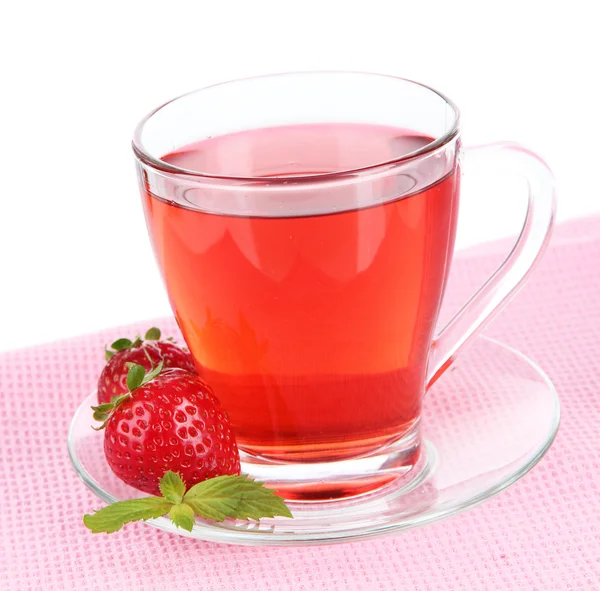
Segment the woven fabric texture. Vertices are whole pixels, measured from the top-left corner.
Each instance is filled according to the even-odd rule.
[[[103,345],[114,337],[135,332],[140,326],[126,327],[0,355],[0,492],[5,507],[0,522],[0,590],[221,590],[446,590],[535,590],[600,589],[600,219],[578,221],[557,229],[548,253],[533,278],[485,333],[515,347],[538,362],[554,381],[562,401],[562,425],[553,447],[535,469],[505,492],[463,515],[394,537],[337,546],[294,548],[260,548],[217,545],[168,534],[142,524],[131,524],[115,535],[92,535],[82,526],[81,515],[103,505],[76,477],[66,450],[67,429],[72,415],[83,397],[92,390],[103,363]],[[446,303],[446,311],[463,302],[502,256],[500,248],[488,247],[482,251],[475,250],[455,260]],[[163,320],[158,325],[173,331],[173,321]]]

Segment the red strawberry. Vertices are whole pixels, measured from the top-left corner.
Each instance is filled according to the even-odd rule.
[[[138,337],[135,341],[123,338],[113,342],[111,346],[112,350],[106,348],[107,363],[100,376],[97,389],[98,400],[100,404],[109,403],[113,397],[128,391],[126,380],[130,364],[137,364],[142,366],[148,371],[162,361],[165,368],[180,368],[196,374],[194,362],[188,351],[167,340],[159,340],[161,335],[159,328],[152,328],[147,331],[143,340]]]
[[[94,407],[94,418],[105,421],[104,451],[108,462],[115,474],[127,484],[152,495],[159,495],[159,479],[168,471],[177,472],[188,486],[219,475],[234,475],[240,473],[240,460],[237,446],[228,417],[210,388],[198,376],[180,369],[163,370],[161,364],[147,375],[139,364],[131,366],[127,378],[130,391],[109,403]]]

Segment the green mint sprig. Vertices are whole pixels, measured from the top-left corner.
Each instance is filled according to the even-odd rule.
[[[281,497],[272,490],[264,487],[264,483],[256,481],[246,475],[237,476],[225,475],[206,480],[195,485],[186,491],[185,484],[177,472],[168,471],[160,480],[161,497],[150,497],[116,502],[101,509],[92,514],[86,514],[83,518],[84,525],[94,533],[112,533],[120,530],[125,524],[135,521],[152,519],[168,514],[172,522],[179,527],[191,533],[196,516],[219,522],[229,518],[258,520],[264,517],[280,516],[294,518]]]

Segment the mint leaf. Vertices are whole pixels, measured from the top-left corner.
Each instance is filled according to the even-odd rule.
[[[156,518],[168,513],[172,505],[163,498],[157,497],[142,498],[118,502],[114,503],[103,508],[93,514],[88,514],[83,517],[83,521],[86,527],[94,533],[98,533],[102,532],[109,533],[119,531],[124,524],[134,521]]]
[[[85,515],[83,519],[85,526],[95,533],[103,532],[108,533],[119,531],[124,524],[134,521],[156,518],[168,513],[171,520],[176,526],[192,532],[196,515],[214,521],[222,521],[227,518],[250,519],[258,520],[263,517],[273,517],[278,516],[293,517],[283,500],[272,490],[265,487],[262,482],[257,482],[245,475],[239,476],[220,476],[198,483],[185,492],[185,484],[177,473],[169,471],[160,479],[159,486],[163,497],[149,497],[113,503],[92,514]]]
[[[155,327],[151,327],[145,334],[144,339],[147,340],[159,340],[161,336],[161,332],[159,328]]]
[[[172,503],[180,504],[186,491],[185,485],[179,474],[168,470],[160,480],[159,485],[160,491],[165,499]]]
[[[236,499],[230,499],[226,497],[217,498],[193,496],[185,497],[183,503],[191,507],[195,514],[206,519],[221,522],[227,518],[235,516],[236,508],[239,501]]]
[[[143,366],[135,364],[129,368],[126,381],[129,391],[132,391],[141,386],[144,380],[145,376],[145,369]]]
[[[127,349],[131,347],[133,343],[130,339],[125,338],[121,338],[111,343],[111,348],[115,350],[115,351],[119,351]]]
[[[195,515],[193,510],[188,504],[177,504],[172,506],[169,512],[169,516],[171,520],[176,526],[191,532],[195,521]]]
[[[246,475],[236,476],[229,476],[225,475],[210,479],[197,484],[190,488],[184,496],[183,502],[191,507],[195,513],[207,519],[222,521],[228,517],[258,520],[263,517],[285,516],[291,518],[293,517],[282,498],[272,490],[265,487],[262,482],[255,481]]]

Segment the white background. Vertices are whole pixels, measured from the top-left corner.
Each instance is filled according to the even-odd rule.
[[[507,1],[327,1],[196,0],[192,1],[43,1],[3,2],[0,11],[0,198],[0,350],[23,346],[170,313],[145,232],[129,141],[135,124],[148,111],[170,98],[205,85],[238,77],[293,70],[344,69],[380,72],[419,80],[445,92],[461,106],[465,144],[513,139],[542,154],[554,171],[559,187],[559,220],[600,211],[598,160],[600,156],[599,27],[591,0],[560,2]],[[483,226],[477,208],[461,210],[460,242],[463,246],[511,233],[513,213],[506,210]]]

